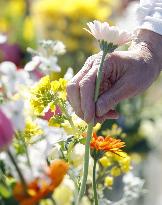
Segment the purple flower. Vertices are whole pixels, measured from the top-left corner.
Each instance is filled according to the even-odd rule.
[[[14,131],[13,126],[10,120],[1,110],[0,108],[0,150],[1,150],[7,147],[12,141],[14,135]]]

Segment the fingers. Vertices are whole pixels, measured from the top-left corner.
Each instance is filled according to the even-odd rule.
[[[84,114],[84,119],[87,123],[91,121],[94,117],[95,113],[95,106],[94,97],[95,85],[96,77],[98,69],[101,59],[102,55],[101,55],[97,57],[93,63],[93,65],[91,69],[89,71],[82,79],[79,84],[80,89],[81,105],[81,109]]]
[[[74,76],[72,80],[68,83],[67,90],[68,99],[75,112],[79,117],[84,118],[84,116],[81,107],[80,90],[79,83],[82,79],[88,72],[91,68],[93,64],[94,58],[95,60],[96,55],[92,55],[94,56],[89,57],[85,63],[82,69]]]
[[[103,116],[101,117],[96,117],[95,119],[95,123],[100,122],[98,123],[102,123],[107,119],[118,119],[119,117],[119,112],[118,114],[115,110],[111,110]]]
[[[137,90],[134,84],[129,81],[126,76],[124,76],[119,80],[118,80],[112,88],[100,96],[96,104],[96,115],[97,117],[101,117],[105,115],[107,113],[121,101],[128,98],[133,96],[134,95],[135,95],[136,90]]]

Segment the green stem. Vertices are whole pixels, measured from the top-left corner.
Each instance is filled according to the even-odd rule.
[[[102,78],[102,69],[105,57],[106,57],[107,52],[103,52],[103,53],[100,65],[97,75],[96,85],[95,92],[95,98],[94,96],[95,104],[97,100],[99,95],[100,86]]]
[[[94,123],[94,118],[91,123],[88,124],[88,128],[85,147],[84,163],[83,172],[83,176],[80,190],[77,202],[76,201],[76,205],[79,205],[79,203],[85,192],[87,179],[88,174],[89,160],[90,147],[90,143],[92,135]],[[107,53],[106,51],[104,52],[103,53],[100,65],[100,67],[99,67],[96,81],[95,94],[94,98],[95,104],[97,100],[99,95],[100,84],[102,79],[102,69],[105,57]]]
[[[98,205],[98,198],[96,184],[96,167],[97,161],[98,160],[94,159],[93,172],[93,186],[94,200],[94,204],[97,205]]]
[[[67,108],[63,108],[65,107],[60,105],[61,109],[65,114],[65,115],[68,119],[69,122],[71,126],[74,131],[77,131],[73,122],[72,118],[68,113],[66,109]]]
[[[95,124],[91,123],[88,126],[87,136],[86,138],[85,151],[84,160],[83,175],[81,187],[79,193],[78,199],[77,201],[77,205],[78,205],[85,192],[87,179],[88,174],[89,160],[89,155],[90,151],[89,147],[91,139],[93,129],[93,125]]]
[[[52,195],[50,198],[53,205],[56,205],[56,201],[54,199]]]
[[[23,187],[26,194],[27,194],[27,184],[21,171],[17,163],[10,150],[8,148],[7,153],[11,161],[15,167],[16,170],[18,174]]]
[[[25,154],[27,159],[27,163],[31,171],[32,171],[32,165],[31,164],[29,155],[28,150],[27,144],[26,144],[24,136],[22,136],[19,132],[18,134],[20,135],[20,139],[21,139],[25,149]]]

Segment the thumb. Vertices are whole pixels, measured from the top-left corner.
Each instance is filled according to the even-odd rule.
[[[101,95],[97,101],[96,106],[96,115],[97,117],[101,117],[103,116],[116,106],[119,102],[129,97],[133,96],[134,92],[134,88],[127,83],[125,79],[126,78],[122,78],[116,82],[112,88],[111,88],[107,91]]]

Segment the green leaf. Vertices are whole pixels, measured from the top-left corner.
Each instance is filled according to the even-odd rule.
[[[9,189],[5,186],[1,184],[0,185],[0,195],[5,198],[9,198],[11,195],[11,193]]]

